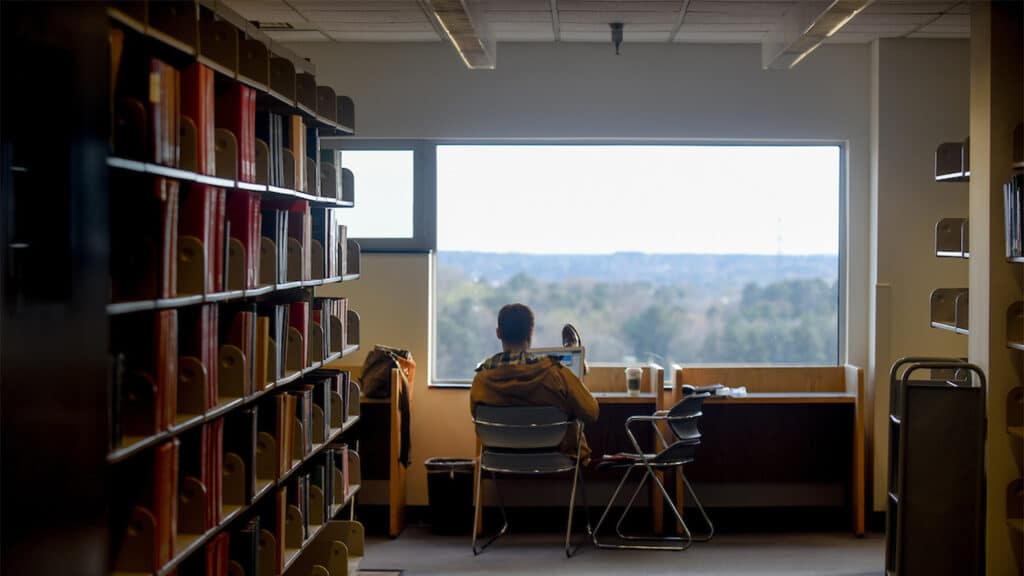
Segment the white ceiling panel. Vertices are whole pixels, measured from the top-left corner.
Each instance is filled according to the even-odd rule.
[[[717,14],[740,18],[781,18],[794,2],[777,2],[713,0],[692,0],[688,7],[686,19],[696,14]]]
[[[769,30],[770,24],[744,23],[696,24],[692,24],[688,22],[679,27],[681,32],[704,32],[708,33],[723,32],[765,32]]]
[[[675,42],[686,43],[759,43],[765,34],[762,32],[699,32],[681,31],[675,38]]]
[[[961,4],[961,2],[953,0],[941,0],[937,1],[927,0],[905,1],[876,0],[864,10],[863,15],[906,14],[930,14],[935,15],[944,13]]]
[[[310,21],[325,24],[336,22],[378,24],[391,24],[400,25],[412,22],[430,24],[423,12],[348,12],[326,11],[310,11],[305,14]]]
[[[615,11],[646,11],[665,12],[680,11],[682,4],[681,0],[559,0],[558,5],[559,12],[578,11],[604,12]]]
[[[482,0],[480,3],[481,8],[486,12],[499,11],[537,11],[550,10],[550,0]]]
[[[801,0],[678,0],[557,0],[558,40],[570,42],[610,42],[609,21],[625,22],[625,41],[630,42],[666,42],[679,24],[676,42],[727,42],[759,43],[767,31],[778,24],[788,10]],[[331,37],[351,41],[415,42],[439,39],[419,0],[221,0],[249,20],[289,23],[302,31],[317,27],[331,33]],[[877,0],[848,24],[830,42],[863,43],[881,37],[966,37],[969,33],[968,0]],[[554,42],[556,35],[552,27],[552,0],[481,0],[484,17],[498,40],[506,42]],[[300,33],[291,35],[298,41],[314,41],[311,34]],[[683,22],[679,26],[680,9],[686,4],[687,8]]]
[[[544,29],[521,30],[509,31],[503,31],[491,30],[498,42],[554,42],[554,35],[552,27],[549,25]]]
[[[375,11],[408,10],[412,9],[421,10],[417,0],[288,0],[288,3],[300,11],[309,10],[354,11],[364,12]]]
[[[280,42],[323,42],[329,39],[318,31],[306,31],[290,30],[288,31],[268,31],[267,34],[272,40]]]
[[[525,11],[523,12],[491,12],[487,14],[487,21],[490,26],[503,23],[510,23],[525,22],[529,23],[540,22],[546,22],[551,25],[552,16],[550,11]]]
[[[376,42],[421,42],[440,41],[435,31],[425,32],[380,33],[354,32],[328,32],[332,39],[343,42],[367,42],[371,43]]]

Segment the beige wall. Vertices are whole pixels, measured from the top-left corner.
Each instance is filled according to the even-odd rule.
[[[969,54],[968,41],[884,39],[873,45],[872,65],[878,74],[873,80],[872,138],[878,142],[873,148],[872,218],[877,227],[874,279],[874,337],[869,375],[874,386],[873,462],[873,509],[884,510],[887,462],[889,368],[896,359],[907,356],[966,357],[967,337],[929,327],[929,294],[936,287],[967,287],[969,266],[965,260],[937,258],[934,253],[934,227],[939,218],[968,216],[968,189],[965,183],[935,183],[934,178],[934,151],[940,142],[964,140],[969,130]]]
[[[937,218],[967,213],[966,193],[953,183],[940,188],[930,180],[932,156],[939,140],[963,138],[967,132],[966,78],[942,80],[938,67],[949,61],[966,75],[966,42],[901,41],[883,45],[881,67],[868,45],[825,45],[793,72],[762,72],[758,45],[632,45],[616,58],[604,44],[501,44],[496,72],[468,72],[449,46],[441,44],[296,44],[292,47],[315,62],[318,80],[355,99],[357,133],[367,137],[482,138],[597,137],[624,138],[803,139],[845,141],[848,154],[844,325],[842,361],[868,368],[869,352],[886,371],[890,357],[913,353],[962,355],[955,337],[927,328],[928,291],[935,286],[966,282],[967,268],[962,262],[936,261],[932,253],[932,226]],[[365,274],[359,282],[341,288],[365,321],[362,341],[409,345],[418,361],[413,428],[414,440],[409,499],[411,504],[426,504],[424,459],[431,456],[470,456],[474,447],[465,390],[429,388],[430,258],[426,255],[365,255]],[[879,169],[876,210],[872,210],[871,100],[880,94]],[[891,312],[882,319],[871,313],[876,282],[893,285]],[[881,358],[877,341],[869,344],[869,322],[887,325]],[[877,218],[881,252],[878,262],[869,262],[873,218]],[[884,454],[876,452],[873,468],[885,470]],[[872,63],[883,73],[873,82]]]

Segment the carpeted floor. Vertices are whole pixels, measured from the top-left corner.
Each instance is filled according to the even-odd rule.
[[[453,575],[528,575],[545,576],[550,574],[608,575],[627,574],[649,576],[685,574],[691,576],[883,576],[884,544],[881,535],[870,535],[861,539],[842,533],[810,534],[724,534],[705,544],[694,544],[690,550],[679,552],[598,550],[586,546],[572,559],[565,558],[559,534],[508,534],[479,556],[473,557],[468,537],[435,536],[424,528],[410,527],[396,540],[374,538],[368,539],[363,568],[402,569],[403,576],[436,574]]]

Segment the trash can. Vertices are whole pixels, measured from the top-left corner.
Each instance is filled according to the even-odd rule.
[[[436,457],[427,459],[425,463],[428,479],[428,494],[429,512],[432,531],[439,534],[463,534],[471,532],[473,519],[473,482],[474,460]]]

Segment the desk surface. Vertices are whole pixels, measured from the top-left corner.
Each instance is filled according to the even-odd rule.
[[[834,392],[780,392],[778,393],[749,393],[745,396],[739,397],[720,396],[707,398],[706,402],[729,404],[842,404],[856,403],[856,396],[850,393]],[[592,394],[599,404],[654,404],[656,399],[654,393],[642,393],[638,395],[632,396],[624,392],[599,392]]]

